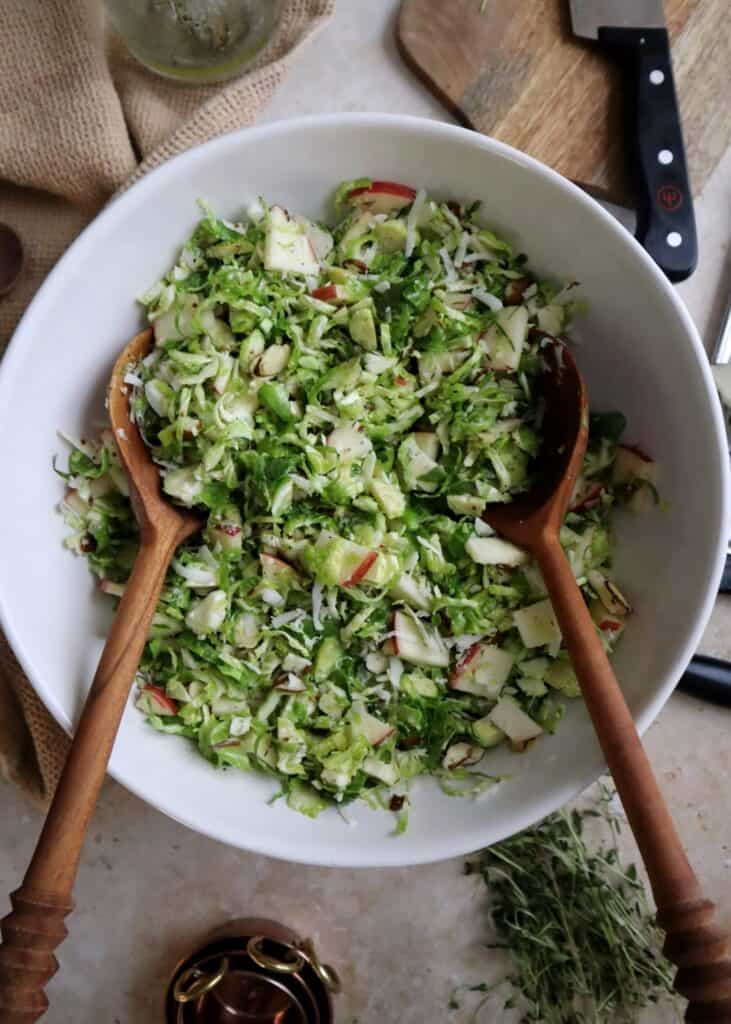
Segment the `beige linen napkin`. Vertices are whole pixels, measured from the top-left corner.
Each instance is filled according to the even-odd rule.
[[[331,15],[335,0],[284,0],[280,24],[271,42],[249,73],[232,82],[206,86],[185,86],[153,76],[131,58],[120,41],[105,31],[102,3],[89,0],[0,0],[0,22],[3,26],[3,58],[0,67],[0,221],[16,229],[23,242],[27,261],[22,279],[10,295],[0,299],[0,354],[36,289],[70,242],[110,197],[149,170],[178,153],[213,136],[251,124],[282,79],[295,53]],[[0,632],[0,775],[16,782],[40,804],[49,803],[68,750],[68,739],[48,714],[25,677]]]

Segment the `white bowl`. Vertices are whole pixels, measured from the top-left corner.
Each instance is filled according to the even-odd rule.
[[[561,278],[579,278],[589,309],[576,333],[584,340],[577,357],[587,376],[593,408],[620,408],[629,418],[628,436],[654,454],[661,466],[662,510],[620,524],[616,574],[637,608],[613,662],[640,730],[648,726],[666,701],[698,643],[719,583],[729,503],[728,462],[720,410],[698,334],[673,289],[639,246],[601,207],[557,174],[504,145],[459,128],[406,117],[338,115],[283,122],[225,136],[180,156],[149,175],[106,209],[68,251],[43,286],[17,331],[0,373],[0,474],[4,492],[0,510],[0,613],[8,638],[39,695],[62,726],[70,731],[79,712],[111,618],[109,602],[97,594],[84,562],[62,549],[64,526],[53,510],[63,487],[50,468],[53,454],[61,448],[56,428],[81,436],[103,418],[102,392],[116,353],[141,325],[134,298],[166,269],[197,218],[196,199],[205,197],[223,216],[235,216],[258,194],[311,216],[326,217],[328,199],[336,182],[365,174],[419,185],[442,196],[483,199],[485,220],[525,249],[534,268]],[[472,851],[522,829],[566,802],[602,772],[602,758],[583,704],[574,702],[555,736],[541,740],[522,757],[502,751],[489,758],[490,769],[510,777],[478,802],[448,798],[428,779],[415,786],[408,832],[398,839],[390,835],[392,816],[357,803],[346,808],[351,827],[332,810],[314,822],[268,801],[277,784],[260,776],[215,771],[185,740],[157,734],[131,706],[127,707],[109,771],[133,792],[187,825],[222,841],[273,856],[323,865],[374,866],[427,862]]]

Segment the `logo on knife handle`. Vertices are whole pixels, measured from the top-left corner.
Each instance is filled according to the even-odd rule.
[[[684,197],[682,191],[674,185],[664,185],[659,188],[656,194],[660,206],[665,210],[669,212],[675,212],[682,206]]]

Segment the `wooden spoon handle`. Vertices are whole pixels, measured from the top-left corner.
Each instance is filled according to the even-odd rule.
[[[43,989],[58,968],[53,952],[67,934],[63,920],[73,907],[71,896],[82,846],[103,779],[130,688],[136,672],[168,565],[179,539],[174,524],[157,530],[141,547],[102,654],[59,784],[22,886],[11,897],[13,910],[0,924],[0,1018],[4,1024],[29,1024],[41,1017],[49,1005]]]
[[[578,585],[556,535],[544,539],[535,553],[586,703],[605,757],[648,873],[658,911],[658,922],[666,934],[664,953],[679,969],[674,982],[676,990],[689,1000],[686,1020],[702,1022],[731,1022],[731,941],[712,921],[714,905],[704,898],[697,879],[689,863],[612,668]]]

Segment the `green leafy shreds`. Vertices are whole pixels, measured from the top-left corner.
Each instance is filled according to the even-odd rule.
[[[139,706],[157,730],[187,736],[214,765],[275,774],[289,806],[308,815],[360,796],[382,807],[418,774],[431,773],[453,795],[477,794],[494,780],[477,765],[481,752],[506,737],[487,717],[502,696],[532,719],[533,734],[557,729],[565,700],[579,693],[557,633],[526,636],[513,617],[545,599],[540,576],[531,563],[504,564],[479,516],[487,501],[507,501],[531,485],[541,438],[537,380],[543,369],[540,346],[546,333],[565,331],[576,305],[559,286],[530,276],[524,256],[478,221],[478,204],[444,203],[407,192],[383,214],[353,201],[353,190],[372,188],[366,178],[345,184],[337,191],[337,221],[331,231],[259,201],[242,222],[223,221],[208,208],[170,271],[141,298],[156,338],[151,354],[126,374],[134,417],[160,471],[164,491],[172,501],[207,512],[205,528],[175,553],[141,663]],[[70,530],[66,545],[87,557],[104,593],[119,598],[136,555],[138,536],[113,435],[107,429],[98,441],[72,442],[62,509]],[[611,559],[610,515],[617,494],[612,477],[624,417],[607,412],[592,418],[591,444],[561,539],[609,649],[620,634],[624,616],[608,614],[600,602]],[[463,662],[478,646],[498,651],[503,674],[493,687],[459,683]],[[618,485],[629,497],[636,489],[631,479]]]
[[[621,823],[609,808],[610,792],[603,788],[598,808],[559,812],[534,827],[483,851],[479,865],[489,893],[491,918],[497,940],[494,946],[508,951],[515,967],[509,982],[522,999],[525,1022],[540,1021],[544,1024],[579,1024],[610,1020],[635,1021],[641,1009],[671,995],[674,968],[661,954],[662,937],[648,908],[645,891],[634,864],[626,867],[620,862],[617,841]],[[609,829],[609,840],[588,843],[583,833],[586,822],[597,818]]]

